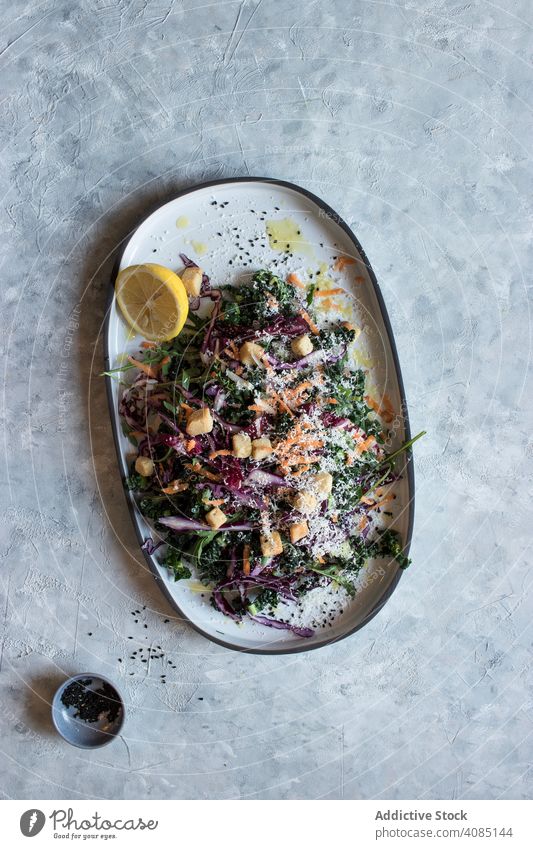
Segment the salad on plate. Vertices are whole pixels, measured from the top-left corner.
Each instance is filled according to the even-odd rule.
[[[123,429],[135,448],[127,485],[134,493],[138,508],[154,529],[144,546],[149,554],[158,550],[175,581],[195,577],[218,612],[238,623],[246,619],[307,638],[318,628],[331,625],[331,613],[321,617],[319,604],[311,627],[302,624],[298,612],[326,590],[339,598],[338,611],[355,595],[366,564],[371,559],[395,560],[402,569],[408,565],[399,536],[390,526],[394,513],[396,461],[418,436],[393,452],[391,441],[396,416],[388,397],[375,398],[368,392],[366,375],[353,358],[359,330],[347,321],[328,321],[315,310],[316,296],[333,296],[338,290],[316,292],[293,273],[285,279],[264,268],[257,271],[242,284],[215,288],[199,266],[182,254],[185,270],[180,276],[189,301],[186,320],[182,311],[172,319],[181,332],[166,341],[145,340],[119,369],[124,385],[119,406]]]

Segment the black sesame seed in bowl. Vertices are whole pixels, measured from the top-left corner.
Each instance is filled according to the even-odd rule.
[[[112,683],[100,675],[90,673],[86,673],[69,678],[56,692],[52,704],[52,720],[57,731],[67,742],[81,748],[96,748],[107,744],[120,734],[124,722],[125,712],[124,703],[118,691]]]

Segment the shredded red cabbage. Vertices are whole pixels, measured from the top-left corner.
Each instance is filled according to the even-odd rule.
[[[260,624],[277,629],[282,629],[291,631],[294,634],[303,638],[307,638],[312,637],[314,633],[313,629],[303,627],[299,627],[286,622],[279,621],[262,615],[250,615],[250,618]]]

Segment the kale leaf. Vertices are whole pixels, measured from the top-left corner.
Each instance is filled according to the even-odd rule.
[[[144,491],[148,489],[151,485],[151,481],[149,477],[145,477],[134,471],[126,478],[125,483],[126,487],[130,490],[137,491]]]
[[[182,552],[174,548],[169,548],[169,549],[164,559],[163,564],[173,575],[175,581],[186,579],[191,577],[191,571],[185,563],[183,559]]]

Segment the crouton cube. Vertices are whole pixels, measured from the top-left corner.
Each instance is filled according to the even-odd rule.
[[[279,532],[273,531],[269,534],[260,535],[260,545],[263,556],[270,557],[281,554],[283,551],[283,546]]]
[[[260,460],[265,458],[271,454],[273,450],[270,440],[267,438],[264,437],[252,440],[251,444],[252,448],[252,456],[254,460]]]
[[[192,297],[197,297],[200,295],[203,271],[198,267],[189,267],[184,269],[180,276],[187,293]]]
[[[264,349],[256,343],[247,341],[242,344],[239,351],[239,357],[242,363],[247,366],[256,365],[262,365],[262,359],[264,356]]]
[[[213,425],[213,419],[210,410],[205,407],[190,413],[187,420],[186,431],[190,436],[196,436],[211,432]]]
[[[215,530],[219,528],[227,521],[227,517],[221,509],[216,506],[205,515],[206,522]]]
[[[246,433],[237,433],[232,436],[233,456],[244,459],[250,457],[252,450],[252,444],[250,436]]]
[[[151,476],[154,472],[154,465],[153,460],[147,457],[137,456],[135,463],[135,471],[142,476],[147,477]]]
[[[294,496],[293,505],[297,511],[306,514],[313,512],[316,508],[318,504],[317,498],[311,492],[305,491],[301,491]]]
[[[315,349],[309,335],[305,334],[296,338],[291,341],[291,348],[294,354],[299,357],[303,357],[308,355]]]
[[[333,478],[331,474],[327,472],[318,472],[313,479],[313,488],[319,495],[325,498],[332,492]]]
[[[291,543],[295,543],[307,536],[309,532],[309,529],[307,521],[304,521],[291,524],[289,530]]]

